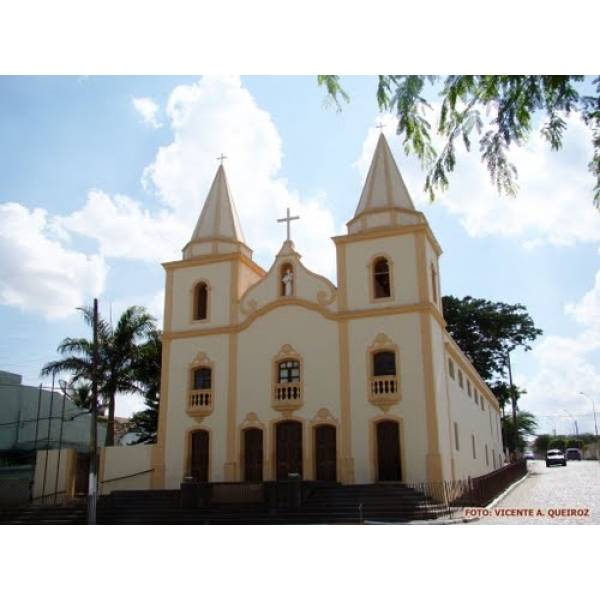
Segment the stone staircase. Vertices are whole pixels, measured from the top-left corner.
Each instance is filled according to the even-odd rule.
[[[357,524],[367,522],[396,523],[435,518],[443,512],[443,507],[412,488],[396,483],[363,485],[315,484],[308,485],[304,500],[298,509],[271,509],[265,504],[215,504],[200,508],[182,508],[180,490],[125,491],[115,492],[99,499],[97,520],[98,524],[229,524],[233,525],[254,524]],[[29,523],[48,524],[85,523],[85,503],[65,506],[26,507],[0,516],[0,523],[24,524]]]

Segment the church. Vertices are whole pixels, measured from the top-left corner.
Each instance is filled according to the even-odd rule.
[[[386,482],[437,482],[478,476],[499,468],[503,461],[499,406],[493,394],[445,329],[440,287],[440,246],[423,213],[416,210],[384,136],[380,135],[356,210],[347,224],[347,233],[333,238],[337,260],[337,285],[306,268],[290,233],[290,223],[295,217],[286,214],[287,236],[267,272],[252,260],[252,250],[246,243],[223,165],[219,166],[189,242],[183,248],[181,260],[163,264],[166,274],[161,398],[157,444],[151,449],[152,489],[178,489],[184,479],[211,482],[256,482],[298,478],[309,481],[336,481],[344,484]]]

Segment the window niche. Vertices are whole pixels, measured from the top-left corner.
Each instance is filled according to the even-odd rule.
[[[208,319],[208,304],[209,288],[207,282],[202,281],[197,283],[194,289],[193,300],[193,320],[198,321]]]
[[[284,263],[280,269],[280,297],[291,297],[295,295],[295,275],[293,265],[290,263]]]
[[[272,406],[277,410],[288,412],[295,410],[301,407],[303,403],[303,389],[302,372],[303,364],[302,357],[288,344],[284,344],[273,360],[273,381]]]
[[[189,383],[187,411],[190,416],[199,417],[203,417],[212,413],[213,409],[214,366],[204,352],[200,352],[191,364],[189,368]]]
[[[387,258],[379,256],[372,261],[372,295],[374,300],[391,298],[391,273],[390,262]]]
[[[398,363],[398,348],[387,335],[381,333],[376,336],[374,343],[369,347],[367,356],[368,372],[368,396],[371,403],[381,408],[384,412],[388,410],[390,406],[398,402],[400,398]]]

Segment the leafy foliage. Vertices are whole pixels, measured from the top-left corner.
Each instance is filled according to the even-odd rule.
[[[115,327],[100,317],[98,323],[98,356],[97,377],[99,394],[108,406],[108,414],[106,438],[106,446],[114,445],[114,424],[115,402],[117,393],[144,393],[137,380],[140,357],[140,342],[155,331],[154,319],[143,307],[131,306],[124,311]],[[71,385],[77,386],[82,395],[80,399],[82,406],[91,406],[89,388],[94,377],[92,358],[93,354],[93,341],[83,338],[65,338],[56,349],[64,358],[46,363],[41,372],[42,376],[67,372],[71,374]],[[93,327],[93,308],[81,306],[80,310],[87,325]],[[87,385],[87,397],[84,393]]]
[[[154,330],[149,333],[147,341],[139,347],[139,353],[135,368],[136,378],[143,392],[144,397],[145,409],[134,414],[132,418],[133,426],[132,431],[138,432],[139,436],[134,443],[155,443],[157,438],[158,420],[158,412],[160,397],[161,367],[161,357],[162,351],[161,334],[159,330]]]
[[[525,350],[531,350],[530,343],[543,333],[541,329],[536,328],[532,319],[526,312],[526,307],[520,304],[513,305],[465,296],[461,299],[451,296],[442,297],[444,315],[449,333],[471,361],[483,379],[490,385],[495,386],[501,397],[510,398],[508,387],[504,382],[507,365],[506,361],[507,353],[519,347]]]
[[[517,449],[522,452],[527,444],[526,436],[534,436],[537,428],[537,422],[535,416],[531,413],[527,411],[518,411],[516,418],[517,439],[516,443]],[[508,415],[502,418],[502,430],[504,446],[513,448],[514,443],[514,425],[512,415]]]
[[[425,190],[433,202],[437,193],[447,190],[450,175],[456,167],[456,144],[461,142],[469,152],[476,134],[482,161],[486,164],[492,180],[500,193],[515,195],[518,191],[516,167],[508,161],[507,153],[512,145],[523,143],[531,132],[533,116],[537,112],[545,113],[546,120],[542,128],[542,134],[553,150],[560,150],[566,126],[565,116],[577,111],[592,132],[594,153],[588,167],[596,181],[594,192],[594,204],[600,208],[600,77],[593,79],[596,95],[580,95],[575,86],[583,80],[583,76],[569,75],[450,75],[443,79],[437,76],[395,75],[379,75],[375,98],[381,111],[394,111],[398,119],[397,134],[402,136],[404,152],[416,154],[426,172]],[[434,127],[428,114],[432,109],[423,96],[426,86],[441,83],[441,110],[434,129],[443,141],[443,148],[438,152],[433,143],[431,133]],[[320,75],[317,83],[326,88],[327,94],[341,111],[340,98],[350,101],[337,75]]]

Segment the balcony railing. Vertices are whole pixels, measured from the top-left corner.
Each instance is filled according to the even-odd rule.
[[[273,396],[273,407],[279,410],[287,410],[296,408],[302,406],[302,387],[300,382],[294,382],[292,383],[276,383],[274,387]]]
[[[212,389],[203,389],[201,390],[191,390],[189,393],[187,410],[189,414],[201,416],[210,414],[213,409]]]
[[[388,406],[395,403],[400,400],[399,383],[397,375],[385,375],[383,376],[371,376],[369,382],[369,398],[372,403],[381,406]]]

